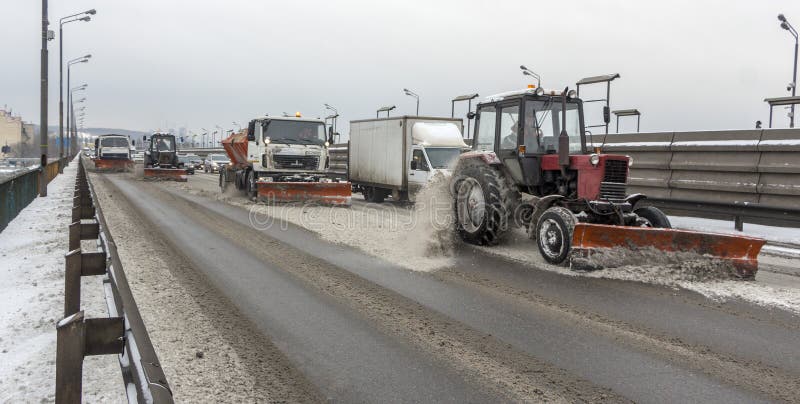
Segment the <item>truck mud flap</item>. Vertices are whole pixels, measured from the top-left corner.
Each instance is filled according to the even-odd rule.
[[[168,180],[182,182],[187,182],[187,173],[185,169],[178,169],[156,168],[144,168],[144,179],[153,180]]]
[[[256,183],[257,188],[258,200],[269,203],[302,202],[311,202],[323,205],[334,205],[347,206],[351,205],[351,184],[348,182],[259,182]]]
[[[131,171],[134,164],[132,160],[108,159],[94,159],[93,162],[95,167],[95,171]]]
[[[632,250],[639,250],[647,248],[653,248],[660,251],[677,253],[684,252],[694,253],[708,258],[729,262],[735,271],[735,275],[741,278],[753,278],[758,269],[757,256],[765,243],[763,239],[745,236],[700,232],[672,229],[606,225],[579,223],[575,225],[572,241],[572,257],[588,257],[604,249],[626,248]]]

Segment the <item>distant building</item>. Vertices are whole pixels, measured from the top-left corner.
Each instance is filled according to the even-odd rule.
[[[12,150],[11,154],[17,156],[23,157],[33,150],[32,141],[34,137],[34,125],[31,123],[25,123],[20,116],[13,116],[13,114],[5,109],[0,109],[0,146],[10,146]]]

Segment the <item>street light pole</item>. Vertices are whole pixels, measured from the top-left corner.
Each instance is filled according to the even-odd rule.
[[[64,123],[63,92],[63,25],[71,22],[80,21],[90,21],[91,17],[88,15],[93,15],[97,12],[93,9],[87,11],[64,17],[59,20],[59,157],[63,159],[64,151]],[[90,14],[80,18],[68,19],[85,14]],[[63,172],[63,166],[59,165],[60,173]]]
[[[48,0],[42,0],[41,33],[40,76],[40,151],[41,155],[40,164],[39,193],[41,197],[47,197],[46,171],[48,148],[48,122],[47,118],[48,112],[48,102],[47,98],[48,92],[48,54],[47,43],[49,39],[49,34],[48,27],[49,23],[48,18]]]
[[[403,91],[404,91],[406,95],[413,97],[416,99],[416,116],[419,116],[419,95],[410,90],[406,88],[404,88]]]
[[[793,76],[792,81],[790,84],[793,98],[796,94],[797,80],[798,46],[798,32],[794,28],[788,21],[783,14],[779,14],[778,17],[779,21],[781,21],[781,28],[782,28],[788,31],[792,34],[795,39],[794,55],[793,66]],[[795,106],[793,103],[791,106],[790,129],[794,127],[795,113]]]
[[[68,102],[67,119],[67,125],[68,133],[70,133],[71,123],[71,118],[70,114],[72,103],[71,105],[72,89],[70,86],[71,68],[72,65],[78,63],[86,63],[91,57],[90,53],[81,57],[70,60],[67,64],[67,87],[69,90],[67,104]],[[85,87],[80,89],[80,90],[85,89]]]

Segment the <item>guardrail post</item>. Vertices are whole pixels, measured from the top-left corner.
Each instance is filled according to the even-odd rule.
[[[81,249],[73,249],[65,256],[65,296],[64,315],[69,316],[80,311],[81,279]]]
[[[82,386],[82,368],[84,356],[92,355],[120,354],[124,351],[124,319],[121,317],[85,319],[83,311],[78,311],[60,321],[57,325],[56,393],[56,403],[60,404],[69,403],[81,404]]]
[[[740,232],[743,231],[743,221],[741,216],[735,216],[734,219],[735,230],[740,231]]]
[[[55,402],[60,404],[69,403],[80,403],[82,392],[82,369],[84,353],[84,333],[83,312],[80,311],[63,319],[57,325],[57,347],[56,370],[56,391]]]

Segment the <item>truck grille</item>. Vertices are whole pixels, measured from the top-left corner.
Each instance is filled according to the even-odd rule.
[[[605,167],[604,182],[615,183],[620,183],[625,184],[627,179],[628,164],[626,160],[617,160],[605,159]]]
[[[604,179],[600,186],[600,198],[604,200],[615,201],[623,201],[627,195],[626,190],[626,185],[628,166],[626,160],[615,160],[607,159],[605,162],[605,168]]]
[[[129,157],[127,153],[102,153],[100,157],[102,159],[114,159],[127,160]]]
[[[317,170],[319,163],[319,156],[283,155],[273,155],[273,157],[275,168],[286,169],[304,169]]]

